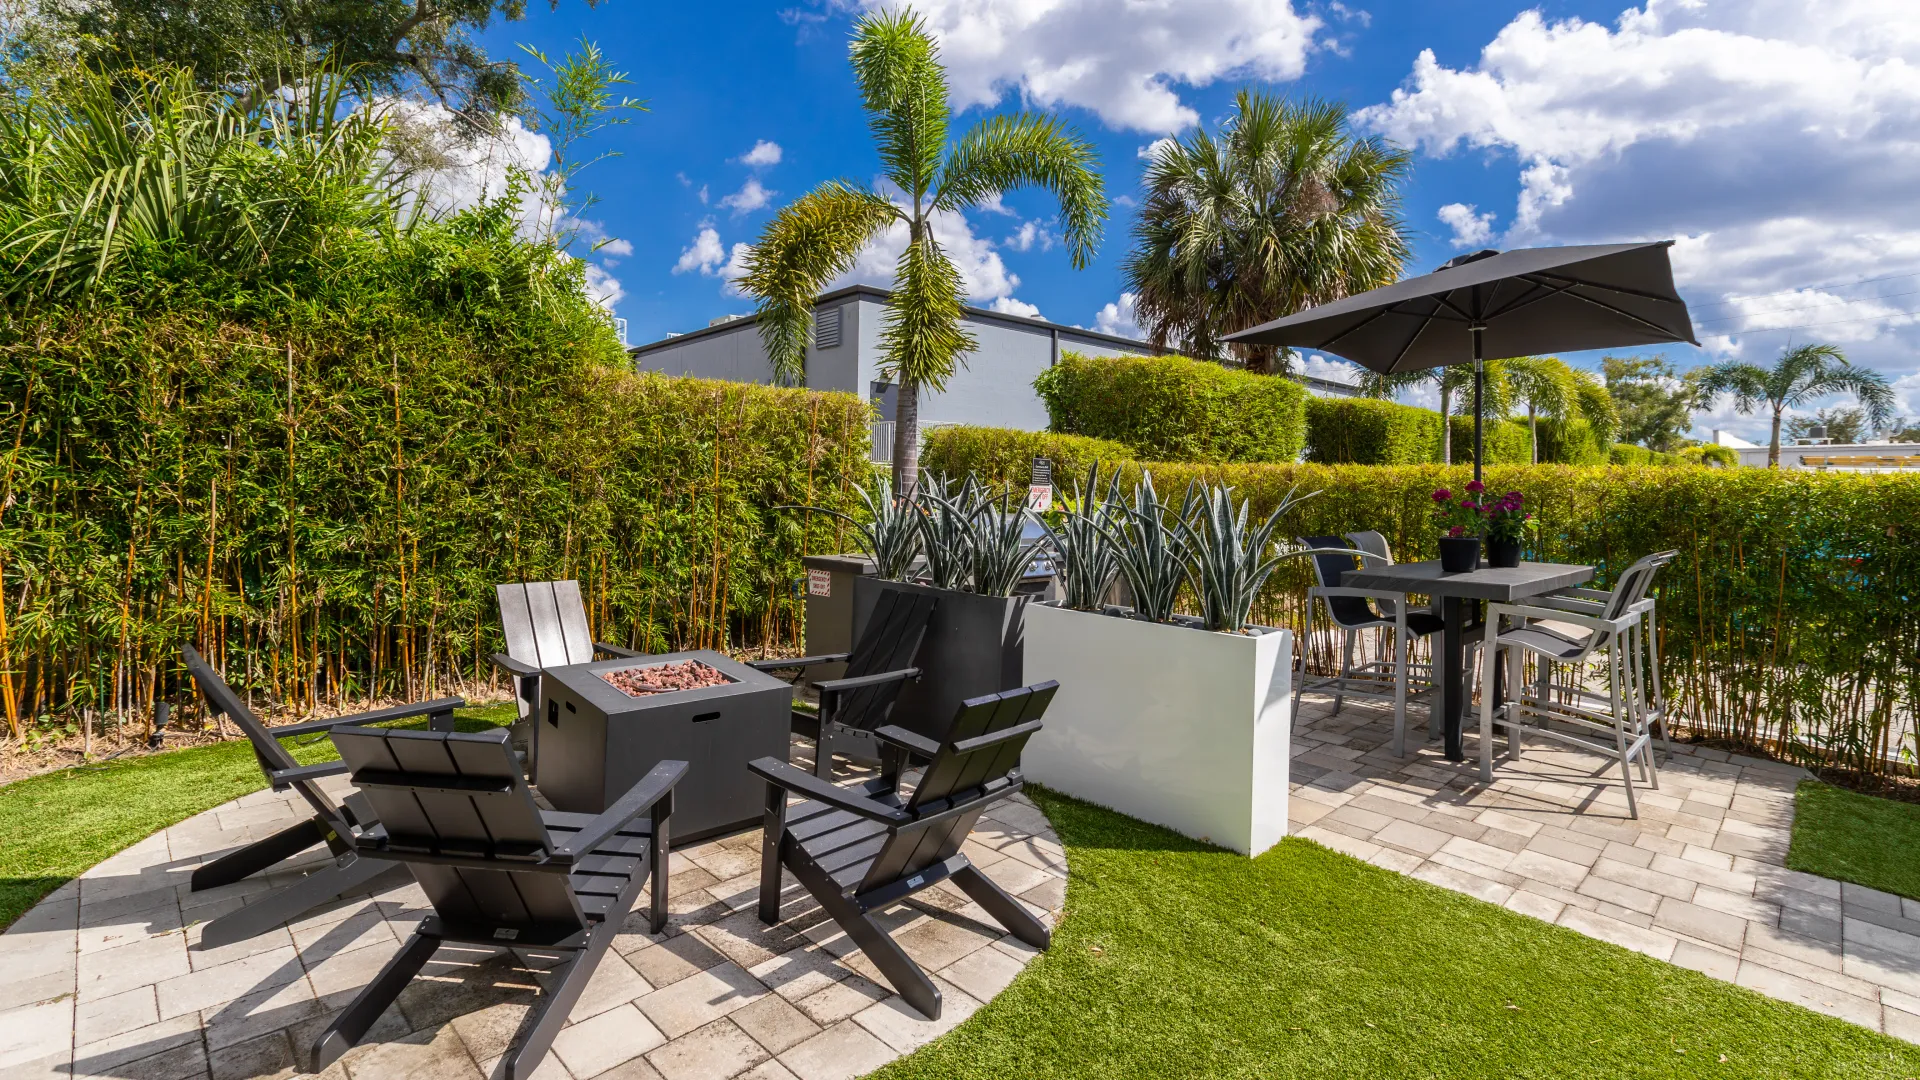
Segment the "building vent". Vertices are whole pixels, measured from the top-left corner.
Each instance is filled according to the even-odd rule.
[[[815,323],[814,344],[816,349],[829,349],[838,347],[842,342],[842,321],[843,307],[836,307],[817,314]]]

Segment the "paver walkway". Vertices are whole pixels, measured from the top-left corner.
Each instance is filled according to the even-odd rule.
[[[305,817],[287,793],[259,792],[200,815],[115,855],[49,896],[0,938],[0,1078],[114,1077],[144,1080],[294,1076],[324,1024],[390,959],[429,907],[414,883],[345,901],[272,933],[215,951],[198,948],[203,922],[275,886],[273,878],[190,894],[186,879],[201,860]],[[645,898],[600,966],[537,1077],[614,1080],[819,1080],[857,1076],[914,1049],[959,1023],[1007,985],[1034,954],[945,882],[884,913],[882,920],[943,990],[944,1017],[930,1023],[892,994],[868,961],[790,878],[783,923],[765,928],[756,917],[760,834],[755,831],[671,852],[671,926],[658,938],[645,933]],[[321,1074],[331,1080],[448,1080],[490,1076],[545,979],[541,959],[508,951],[445,947],[359,1046]],[[1052,921],[1065,898],[1065,857],[1042,813],[1018,796],[984,817],[965,850],[984,872]]]
[[[1431,742],[1403,761],[1391,754],[1391,705],[1352,701],[1335,717],[1330,697],[1308,694],[1296,721],[1290,806],[1291,831],[1367,861],[1913,1042],[1920,1042],[1920,902],[1785,869],[1799,768],[1676,743],[1674,758],[1660,766],[1658,792],[1636,785],[1640,819],[1629,819],[1617,766],[1603,758],[1536,740],[1517,764],[1499,758],[1492,785],[1478,781],[1478,734],[1469,726],[1466,764],[1449,763]],[[1409,712],[1409,747],[1424,733],[1425,711]]]

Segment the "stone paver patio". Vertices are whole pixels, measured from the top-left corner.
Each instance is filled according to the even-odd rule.
[[[280,883],[274,877],[191,894],[187,877],[201,860],[291,823],[299,812],[291,793],[259,792],[199,815],[121,852],[56,891],[0,937],[0,1078],[109,1077],[150,1080],[295,1076],[320,1030],[399,948],[429,906],[412,880],[333,905],[281,930],[210,952],[198,948],[203,923]],[[923,1044],[959,1023],[1008,984],[1034,954],[945,882],[884,913],[882,921],[943,990],[944,1017],[931,1023],[897,999],[867,960],[789,877],[782,924],[766,928],[756,917],[760,832],[754,831],[671,852],[671,926],[658,938],[645,933],[643,898],[537,1073],[540,1078],[630,1080],[826,1080],[860,1075]],[[543,957],[508,951],[444,947],[359,1046],[321,1074],[331,1080],[449,1080],[490,1076],[545,981]],[[1042,813],[1018,796],[983,817],[966,850],[984,872],[1053,921],[1065,897],[1065,858]]]
[[[1659,770],[1660,791],[1636,785],[1640,819],[1629,818],[1617,766],[1603,758],[1535,739],[1519,763],[1497,758],[1493,784],[1478,781],[1478,732],[1469,724],[1464,764],[1449,763],[1430,742],[1402,761],[1391,754],[1391,705],[1352,701],[1335,717],[1330,697],[1308,694],[1295,724],[1290,831],[1376,864],[1912,1042],[1920,1042],[1920,902],[1785,869],[1799,768],[1681,744]],[[1409,710],[1409,748],[1424,734],[1425,710]]]

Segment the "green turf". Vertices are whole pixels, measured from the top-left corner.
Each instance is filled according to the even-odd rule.
[[[1795,820],[1786,864],[1791,869],[1858,884],[1920,900],[1920,805],[1862,794],[1814,780],[1804,780],[1797,788]]]
[[[1390,872],[1294,838],[1252,861],[1073,800],[1036,792],[1066,847],[1072,871],[1065,918],[1051,946],[1012,986],[948,1036],[875,1074],[877,1080],[1208,1077],[1331,1078],[1920,1077],[1920,1048]]]
[[[247,743],[236,741],[69,769],[0,786],[0,931],[9,925],[42,897],[94,864],[158,830],[266,785]],[[457,712],[461,729],[474,730],[512,722],[515,706],[510,702]],[[297,760],[308,764],[335,758],[331,742],[321,738],[309,743],[299,739],[286,741]]]

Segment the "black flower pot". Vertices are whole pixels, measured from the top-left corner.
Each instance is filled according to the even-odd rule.
[[[1486,552],[1488,564],[1496,568],[1511,568],[1519,566],[1524,545],[1518,540],[1504,540],[1489,538],[1486,543]]]
[[[1463,573],[1475,571],[1480,563],[1481,542],[1478,536],[1441,537],[1439,541],[1440,559],[1444,573]]]

